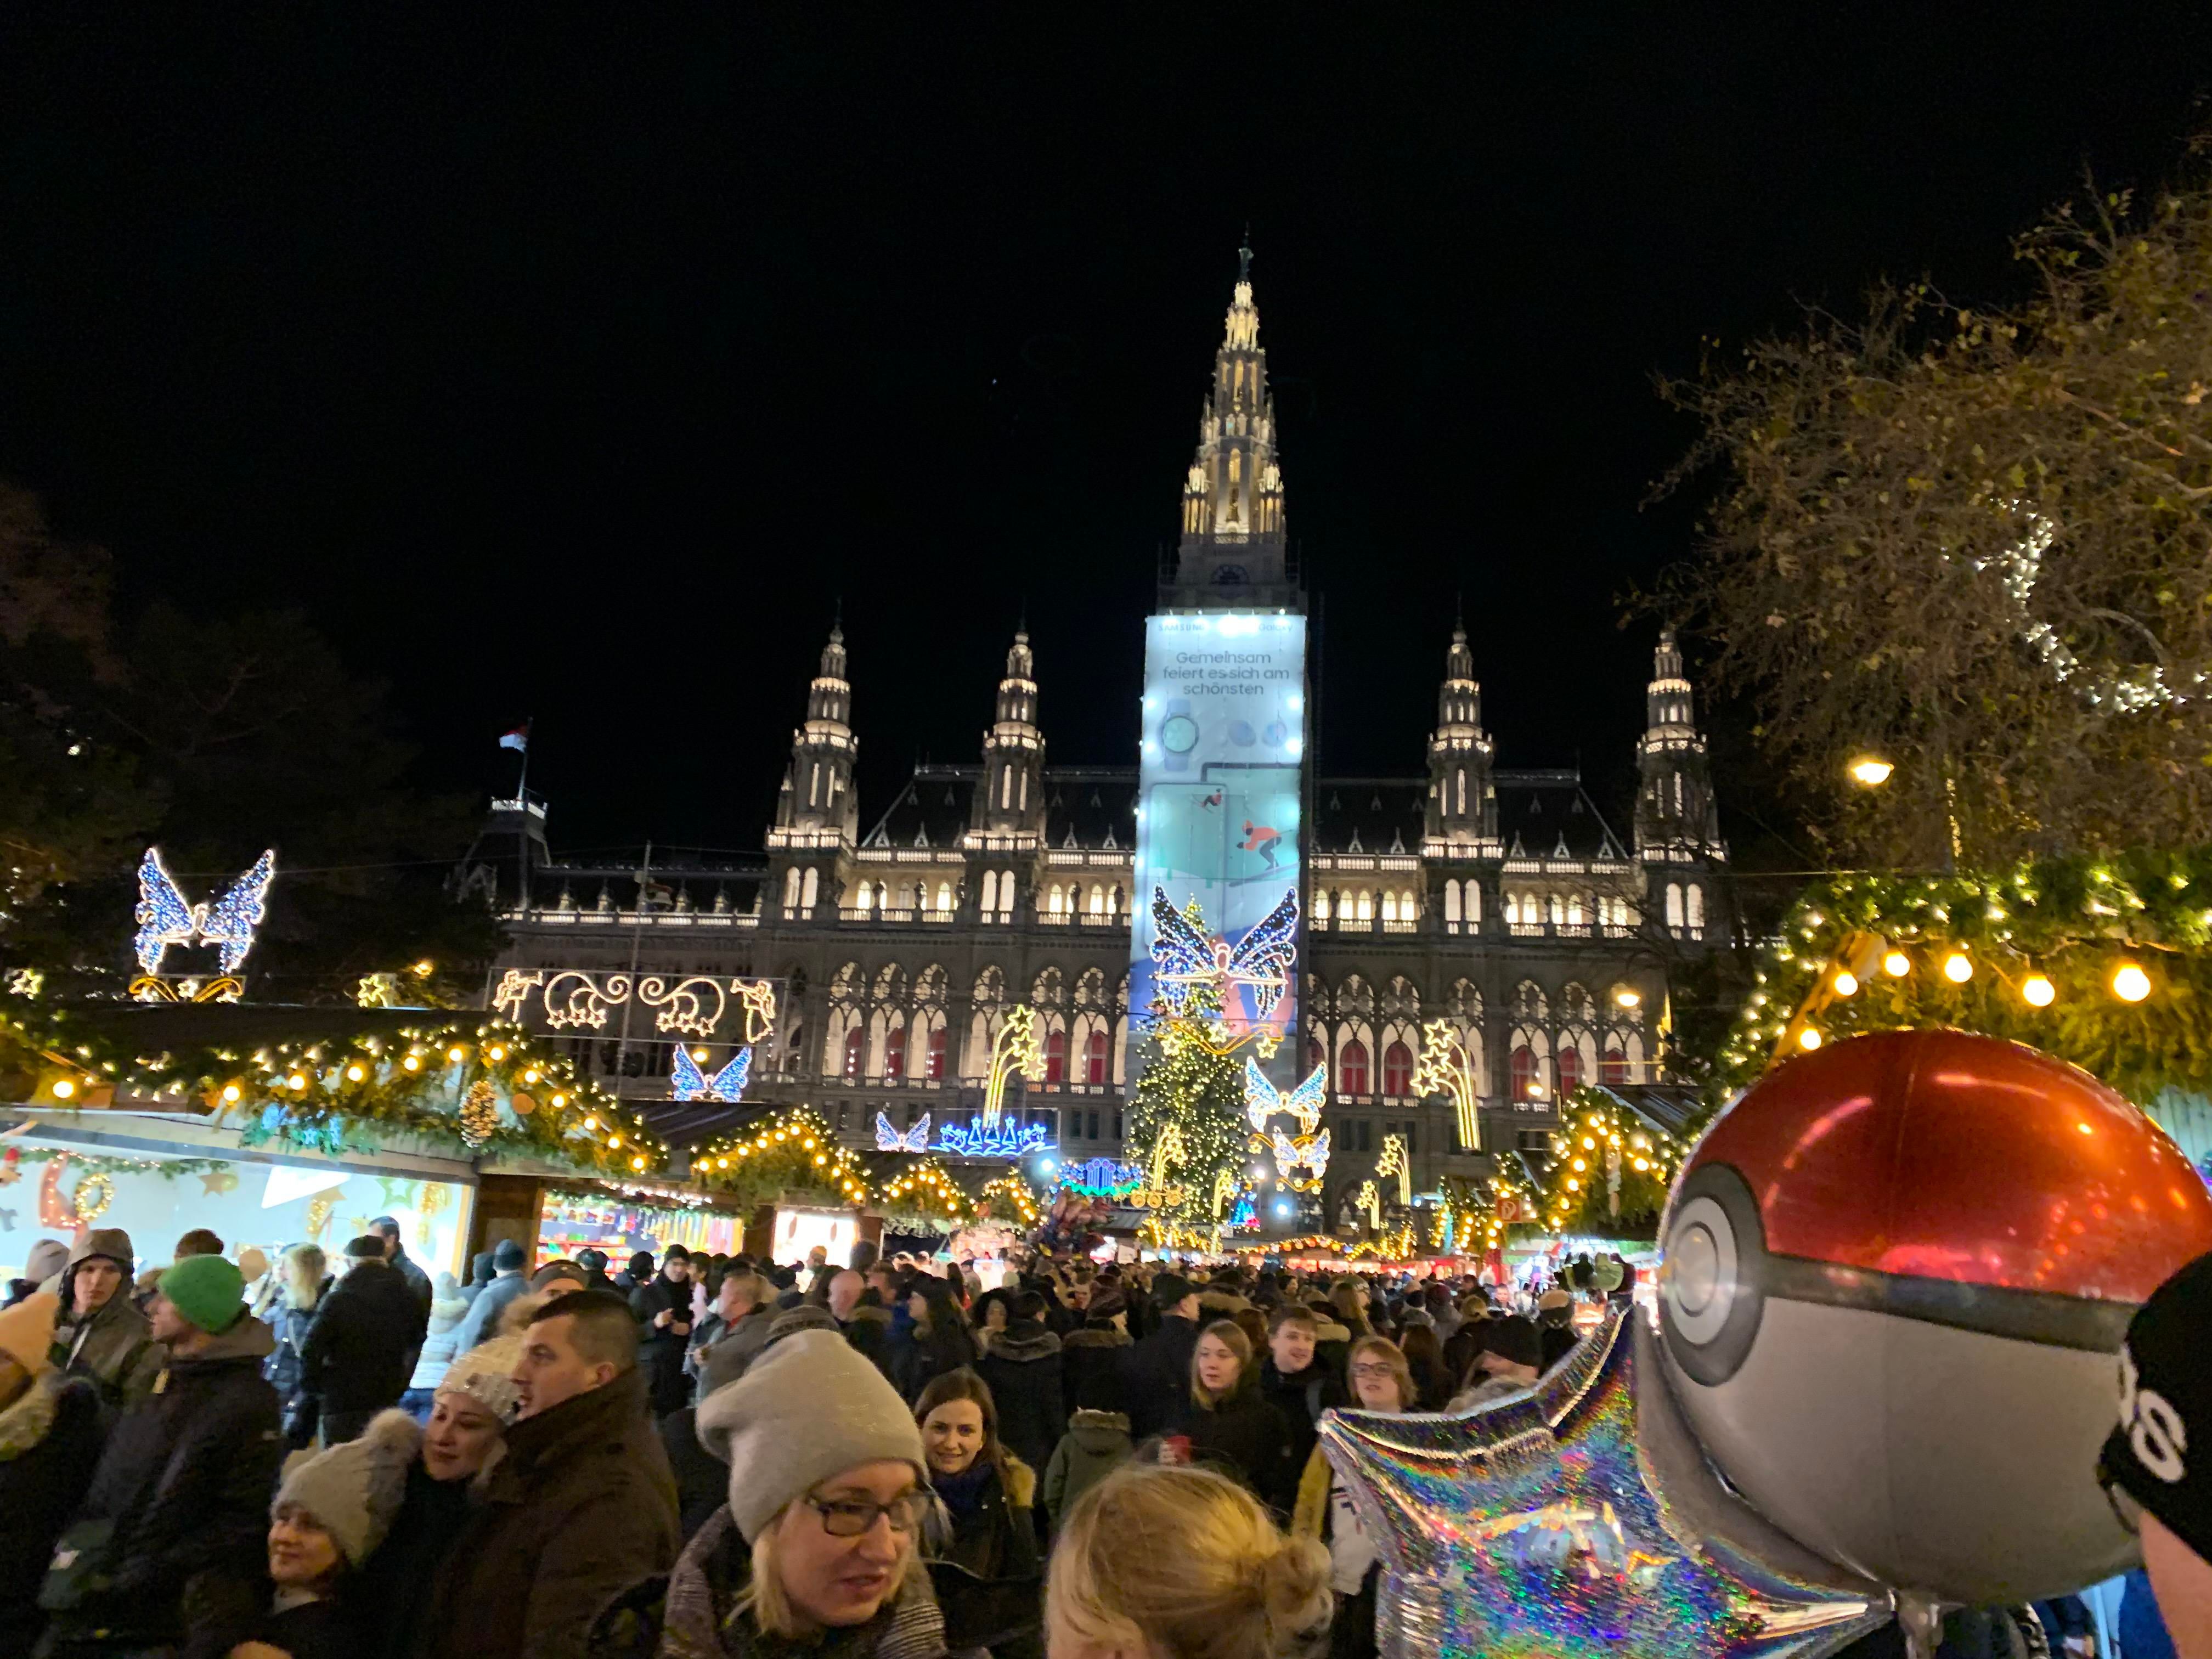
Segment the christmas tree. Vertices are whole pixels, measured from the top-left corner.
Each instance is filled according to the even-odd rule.
[[[1194,1229],[1214,1226],[1217,1181],[1225,1173],[1239,1188],[1249,1131],[1245,1114],[1242,1056],[1231,1052],[1231,1040],[1220,1022],[1220,995],[1212,986],[1192,987],[1177,1012],[1155,1002],[1144,1065],[1132,1109],[1132,1144],[1159,1218]]]

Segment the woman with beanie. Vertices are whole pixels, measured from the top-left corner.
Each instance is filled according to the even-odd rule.
[[[915,1279],[906,1303],[911,1325],[893,1328],[888,1346],[892,1379],[908,1401],[917,1401],[930,1382],[947,1372],[973,1364],[978,1355],[975,1341],[951,1281],[931,1275]]]
[[[958,1570],[957,1575],[934,1573],[948,1626],[958,1634],[960,1647],[987,1646],[998,1659],[1038,1651],[1042,1573],[1035,1517],[1036,1473],[1001,1444],[995,1403],[988,1385],[973,1371],[960,1368],[930,1382],[915,1408],[929,1468],[929,1484],[951,1518],[951,1536],[931,1558]]]
[[[1328,1553],[1313,1539],[1285,1539],[1255,1499],[1235,1483],[1206,1470],[1130,1464],[1111,1474],[1075,1504],[1051,1558],[1045,1621],[1052,1659],[1109,1659],[1115,1655],[1145,1655],[1149,1659],[1291,1659],[1321,1649],[1332,1609]]]
[[[1188,1394],[1163,1443],[1161,1462],[1209,1464],[1241,1480],[1279,1516],[1289,1516],[1300,1471],[1294,1462],[1295,1438],[1287,1419],[1261,1392],[1250,1341],[1234,1321],[1224,1318],[1206,1326],[1193,1352]]]
[[[360,1651],[395,1659],[410,1659],[419,1650],[437,1569],[454,1547],[470,1517],[482,1474],[503,1451],[506,1426],[514,1419],[520,1397],[512,1376],[522,1353],[523,1338],[508,1334],[481,1345],[451,1361],[434,1391],[416,1455],[406,1468],[398,1514],[383,1546],[368,1559],[360,1575],[358,1601],[374,1616],[375,1638]]]
[[[1379,1553],[1360,1522],[1347,1487],[1316,1443],[1300,1482],[1291,1530],[1295,1536],[1317,1539],[1328,1547],[1336,1610],[1331,1626],[1331,1659],[1371,1659],[1376,1651],[1375,1627]],[[1369,1336],[1352,1344],[1350,1373],[1356,1405],[1362,1411],[1397,1415],[1415,1409],[1418,1388],[1405,1352],[1385,1338]]]
[[[400,1510],[409,1468],[420,1447],[421,1431],[407,1413],[393,1409],[378,1414],[360,1437],[314,1455],[293,1457],[272,1503],[268,1540],[269,1576],[275,1586],[274,1608],[250,1641],[231,1650],[233,1659],[357,1659],[370,1650],[369,1608],[355,1576],[384,1541]]]
[[[946,1651],[944,1622],[916,1546],[929,1503],[921,1434],[903,1403],[872,1365],[834,1332],[805,1330],[765,1349],[738,1380],[708,1395],[697,1410],[700,1439],[729,1466],[729,1497],[686,1547],[669,1579],[656,1654],[663,1659],[748,1659],[805,1646],[820,1659],[939,1659]]]

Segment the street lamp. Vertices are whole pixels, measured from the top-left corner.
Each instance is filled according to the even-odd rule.
[[[1855,782],[1864,787],[1878,787],[1886,783],[1893,773],[1895,768],[1892,763],[1878,756],[1868,754],[1853,758],[1847,769],[1848,774]]]

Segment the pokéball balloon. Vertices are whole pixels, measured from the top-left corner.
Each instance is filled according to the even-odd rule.
[[[1886,1586],[1966,1604],[2017,1603],[2067,1591],[2125,1568],[2136,1553],[2094,1477],[2099,1449],[2115,1417],[2118,1350],[2132,1312],[2177,1267],[2212,1248],[2212,1195],[2181,1152],[2136,1108],[2078,1069],[2019,1044],[1948,1030],[1864,1036],[1789,1060],[1718,1117],[1683,1168],[1663,1223],[1659,1313],[1667,1377],[1698,1442],[1729,1484],[1780,1529],[1817,1554]]]

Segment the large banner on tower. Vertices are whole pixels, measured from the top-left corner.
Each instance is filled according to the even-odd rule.
[[[1294,965],[1277,988],[1243,983],[1234,957],[1255,927],[1280,928],[1286,896],[1294,919],[1301,881],[1303,776],[1306,749],[1305,617],[1288,615],[1188,614],[1155,616],[1147,623],[1130,1005],[1133,1013],[1146,1012],[1158,988],[1152,902],[1157,890],[1178,913],[1195,899],[1224,985],[1224,1015],[1232,1023],[1256,1021],[1279,1036],[1296,1030],[1297,988]],[[1291,1044],[1268,1070],[1287,1075],[1301,1058]]]

